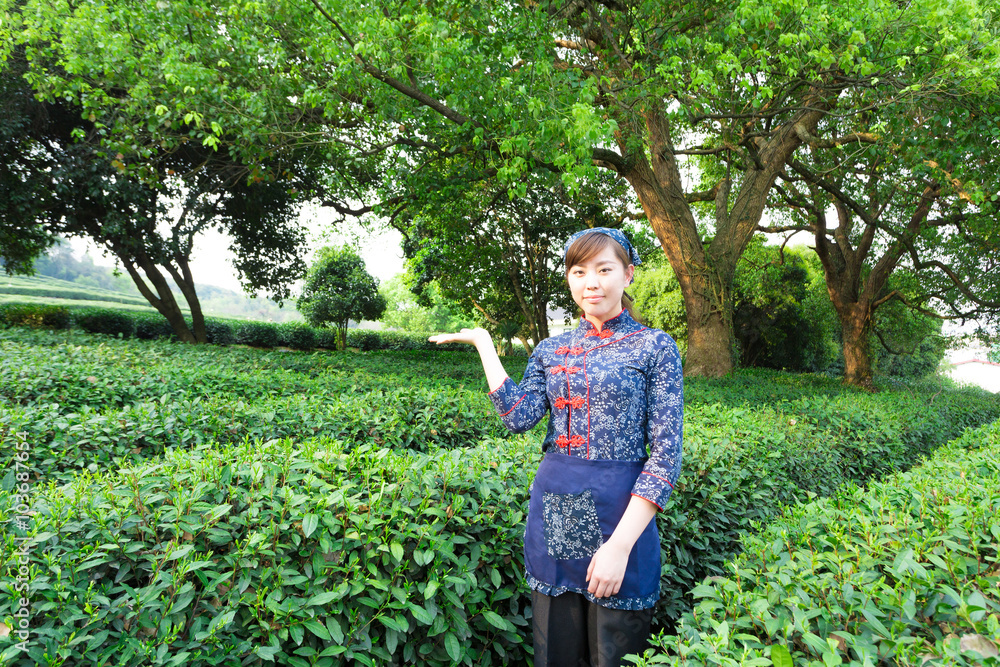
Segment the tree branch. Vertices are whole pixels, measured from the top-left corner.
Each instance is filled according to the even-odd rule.
[[[867,225],[875,224],[866,210],[834,184],[811,172],[806,165],[799,161],[794,159],[789,161],[788,165],[808,182],[816,185],[850,208]]]
[[[811,133],[801,123],[797,123],[793,128],[800,139],[812,148],[833,148],[850,143],[877,143],[878,139],[876,135],[869,133],[852,133],[839,138],[829,139],[822,139]]]
[[[715,201],[726,179],[720,179],[711,190],[698,192],[694,192],[685,194],[685,200],[689,203],[707,201]]]
[[[460,113],[428,95],[414,86],[408,85],[384,72],[371,64],[361,55],[356,52],[355,57],[362,66],[365,72],[406,96],[432,109],[455,124],[462,125],[469,123],[476,127],[484,127],[481,123]],[[337,30],[353,50],[356,45],[340,24],[320,5],[318,0],[311,1],[320,12]]]

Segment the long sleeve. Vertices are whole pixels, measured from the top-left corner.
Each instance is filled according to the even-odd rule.
[[[667,342],[657,353],[650,370],[647,391],[647,410],[646,439],[649,444],[649,457],[633,488],[633,494],[645,498],[662,509],[670,495],[679,476],[681,468],[683,417],[683,376],[680,356],[675,342],[668,336],[664,336]]]
[[[540,422],[549,409],[544,368],[540,360],[542,346],[538,346],[529,359],[524,375],[520,384],[515,383],[508,377],[501,386],[488,395],[498,412],[503,423],[510,430],[516,433],[527,431]]]

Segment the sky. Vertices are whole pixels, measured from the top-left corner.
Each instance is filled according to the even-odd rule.
[[[349,244],[355,247],[365,261],[368,272],[383,282],[404,271],[404,261],[401,246],[401,235],[394,230],[380,231],[365,230],[355,222],[342,223],[335,226],[333,211],[318,207],[306,207],[300,214],[300,223],[308,229],[308,245],[310,252],[305,261],[310,262],[315,251],[324,246]],[[231,262],[230,242],[229,237],[215,230],[210,230],[196,237],[191,267],[196,284],[226,288],[239,292],[243,291]],[[97,264],[114,266],[113,257],[103,257],[100,249],[89,240],[71,239],[71,245],[76,253],[88,252]]]

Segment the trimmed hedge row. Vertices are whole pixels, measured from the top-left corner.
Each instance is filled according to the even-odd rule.
[[[73,308],[33,304],[1,304],[0,309],[0,326],[42,326],[63,329],[74,325],[86,332],[125,338],[137,337],[141,339],[173,338],[174,334],[168,322],[159,313],[97,307]],[[274,323],[246,320],[236,320],[206,317],[206,332],[209,343],[221,345],[237,344],[263,348],[286,347],[298,350],[324,349],[337,350],[337,331],[332,329],[311,327],[301,322]],[[462,350],[468,347],[458,343],[438,345],[427,340],[434,332],[408,332],[349,329],[347,336],[347,345],[363,351],[386,350],[397,351],[420,350]]]
[[[693,591],[699,604],[683,617],[675,635],[660,635],[639,665],[758,665],[831,667],[835,665],[997,665],[1000,640],[1000,476],[1000,423],[967,431],[918,468],[870,485],[867,490],[851,486],[833,497],[793,508],[760,534],[746,537],[743,554],[727,565],[727,576],[709,578]]]
[[[0,294],[16,296],[29,296],[39,298],[53,298],[71,300],[98,300],[149,306],[148,302],[141,296],[113,292],[99,288],[91,289],[72,289],[62,286],[28,285],[22,286],[5,286],[0,290]]]
[[[105,410],[138,402],[174,398],[216,398],[224,396],[253,402],[303,394],[332,397],[344,393],[397,390],[401,387],[442,388],[468,387],[485,402],[486,387],[478,357],[468,352],[412,351],[373,356],[366,355],[292,354],[280,351],[181,345],[165,341],[141,341],[98,338],[72,332],[55,335],[49,332],[20,329],[0,332],[0,398],[17,405],[58,403],[62,412],[76,411],[84,407]]]
[[[69,483],[78,472],[112,470],[125,465],[134,465],[173,448],[191,448],[208,443],[238,443],[248,439],[265,440],[285,437],[338,439],[347,450],[364,444],[416,451],[474,446],[486,437],[510,437],[485,399],[471,400],[468,392],[451,389],[404,388],[387,391],[342,394],[334,397],[301,395],[288,396],[261,403],[228,397],[193,398],[164,394],[163,400],[135,402],[118,409],[96,410],[87,406],[75,412],[63,412],[57,404],[15,408],[0,405],[0,464],[13,465],[16,438],[27,438],[33,445],[33,455],[29,466],[40,478],[59,483]]]
[[[936,394],[914,391],[875,394],[853,393],[829,397],[818,395],[767,405],[730,407],[689,402],[685,407],[684,460],[682,473],[667,508],[657,515],[666,558],[662,574],[662,598],[657,608],[657,622],[667,627],[691,605],[690,592],[704,577],[724,574],[727,560],[740,551],[742,538],[780,515],[782,507],[833,494],[844,485],[863,484],[895,471],[907,469],[936,448],[961,434],[964,429],[1000,418],[1000,396],[971,390]]]
[[[330,440],[249,442],[171,451],[162,458],[114,473],[81,476],[67,487],[42,486],[33,501],[32,589],[41,617],[34,620],[35,652],[9,664],[35,664],[41,651],[62,648],[69,660],[99,663],[109,657],[153,664],[242,664],[337,665],[349,661],[378,665],[525,664],[531,652],[523,640],[530,620],[520,550],[523,513],[538,452],[536,443],[522,437],[458,451],[435,450],[428,455],[362,446],[349,452]],[[739,580],[749,581],[747,570],[766,568],[776,589],[755,594],[740,622],[778,631],[794,652],[821,646],[805,632],[823,633],[808,621],[836,584],[811,571],[818,557],[806,546],[818,525],[839,536],[852,525],[862,527],[851,545],[877,544],[894,568],[918,573],[913,555],[897,559],[896,536],[854,512],[863,492],[857,490],[813,506],[841,513],[816,517],[794,513],[796,531],[776,526],[748,548],[747,563],[761,551],[759,566],[739,566]],[[997,478],[985,480],[994,500],[963,517],[961,489],[944,488],[940,497],[959,504],[934,508],[932,485],[949,475],[930,467],[925,488],[885,512],[883,519],[893,525],[910,505],[931,516],[967,523],[947,538],[962,546],[961,536],[994,526],[985,543],[958,549],[929,532],[921,547],[946,560],[941,572],[978,562],[996,570],[995,522]],[[717,582],[715,598],[697,588],[704,601],[680,626],[693,663],[706,664],[702,653],[722,638],[737,648],[746,639],[731,619],[728,632],[710,612],[739,598],[739,592]],[[878,612],[860,586],[886,574],[883,569],[848,582],[860,592],[852,598],[854,622]],[[918,603],[930,619],[955,623],[957,614],[943,611],[949,599],[931,597]],[[700,495],[692,483],[701,471],[686,471],[674,499]],[[960,595],[970,614],[980,602],[967,586]],[[0,619],[9,620],[13,595],[0,597]],[[852,551],[822,562],[867,562]],[[0,523],[10,519],[9,502],[0,494]],[[906,593],[891,580],[884,595]],[[959,485],[962,469],[952,464],[949,473]],[[910,533],[918,537],[928,527],[916,521]],[[13,554],[12,537],[8,534],[1,553]],[[977,586],[997,585],[988,571]],[[692,618],[704,624],[685,635]],[[802,647],[793,640],[796,627],[802,629]],[[871,486],[874,496],[894,482]],[[967,476],[979,470],[979,463],[965,468]],[[678,513],[672,505],[660,516]]]
[[[11,326],[46,327],[57,329],[67,329],[71,324],[72,319],[69,309],[63,306],[10,303],[1,303],[0,308],[0,325]]]
[[[18,666],[44,663],[43,655],[58,655],[69,664],[243,665],[525,665],[531,617],[521,575],[520,532],[535,451],[522,440],[492,442],[461,452],[437,451],[430,455],[363,447],[345,453],[332,441],[269,441],[170,452],[166,457],[109,475],[82,476],[66,489],[42,488],[31,503],[36,513],[28,546],[33,616],[29,653],[17,654],[10,638],[0,640],[0,662]],[[10,572],[17,546],[11,531],[0,536],[0,572]],[[14,594],[0,596],[0,620],[11,625]],[[11,519],[7,497],[0,496],[0,523]],[[0,590],[12,592],[12,579],[5,575]]]
[[[249,349],[178,345],[162,341],[134,341],[20,330],[0,332],[0,395],[12,403],[0,417],[0,450],[6,469],[26,436],[34,449],[30,463],[39,480],[72,483],[72,472],[91,469],[116,481],[117,467],[156,465],[141,459],[162,455],[165,460],[212,446],[223,449],[293,433],[306,449],[314,439],[340,438],[337,450],[352,457],[352,449],[397,448],[379,456],[418,456],[402,449],[431,447],[431,456],[452,456],[437,446],[469,445],[502,429],[483,395],[481,369],[474,353],[416,351],[379,355],[292,354]],[[744,405],[709,381],[691,382],[686,386],[685,465],[673,498],[659,517],[664,549],[663,599],[658,612],[659,624],[668,625],[690,605],[685,594],[707,575],[726,573],[725,560],[740,547],[740,538],[780,513],[780,505],[834,493],[839,485],[864,481],[907,466],[970,424],[978,424],[1000,415],[1000,397],[978,391],[911,390],[870,395],[844,390],[836,381],[777,373],[740,372],[722,382],[747,386],[733,391],[750,398]],[[489,441],[501,449],[527,442],[538,443],[541,426],[527,440]],[[520,649],[505,649],[512,661],[527,659]],[[502,582],[524,592],[520,575]],[[501,527],[519,535],[522,524]],[[530,460],[525,470],[529,478],[536,465]],[[112,484],[107,493],[125,493]],[[519,553],[519,540],[508,546]]]

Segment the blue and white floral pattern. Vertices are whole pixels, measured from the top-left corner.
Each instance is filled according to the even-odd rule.
[[[508,378],[490,396],[505,425],[514,432],[525,432],[551,413],[542,449],[550,456],[556,453],[590,460],[643,462],[631,492],[663,508],[680,473],[682,446],[683,392],[682,365],[675,341],[663,331],[642,326],[624,311],[604,324],[600,332],[584,318],[576,329],[541,341],[532,354],[520,385]],[[659,594],[637,598],[595,598],[584,589],[568,588],[540,581],[528,571],[526,580],[532,589],[552,596],[573,589],[601,606],[623,609],[643,609],[653,605]],[[576,524],[577,535],[559,537],[557,551],[566,545],[589,543]],[[547,492],[542,515],[547,518],[555,509]],[[547,522],[544,530],[548,540],[550,529]],[[579,552],[574,546],[568,546],[571,553]]]
[[[582,492],[573,494],[543,493],[543,511],[544,531],[547,551],[554,559],[575,559],[592,557],[603,543],[601,529],[594,499],[590,489],[586,489]]]
[[[515,433],[529,430],[551,411],[543,449],[589,459],[646,461],[632,492],[662,508],[680,473],[682,447],[683,395],[682,365],[676,344],[667,333],[638,324],[624,311],[604,324],[600,333],[584,318],[576,329],[541,341],[531,356],[520,385],[508,378],[490,396],[505,425]]]

